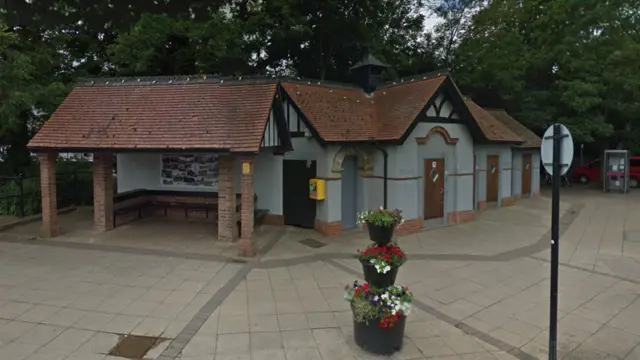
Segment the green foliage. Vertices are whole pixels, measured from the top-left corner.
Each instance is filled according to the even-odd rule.
[[[195,59],[198,73],[207,74],[233,75],[237,76],[248,75],[259,72],[251,60],[251,54],[258,50],[256,44],[244,38],[245,25],[237,20],[218,14],[205,23],[196,27],[194,33],[198,50]]]
[[[395,322],[402,316],[407,316],[410,312],[413,299],[412,293],[408,291],[408,288],[394,285],[384,289],[378,289],[371,287],[366,283],[360,285],[357,281],[352,285],[348,285],[345,289],[345,299],[350,302],[355,321],[362,323],[373,321],[378,321],[380,328],[387,328],[393,327]]]
[[[132,26],[130,31],[119,36],[114,44],[108,48],[111,62],[119,75],[130,76],[140,75],[144,76],[161,75],[171,75],[192,74],[196,73],[195,56],[195,45],[192,41],[190,29],[191,23],[174,19],[165,14],[161,15],[144,14],[138,22]]]
[[[358,221],[361,224],[374,224],[378,226],[385,227],[391,227],[395,225],[401,225],[404,221],[401,210],[397,209],[390,210],[380,207],[379,209],[373,210],[366,210],[362,212],[357,215]]]
[[[569,127],[576,141],[590,143],[600,139],[612,138],[628,147],[632,141],[639,142],[637,134],[640,130],[638,107],[640,78],[638,56],[640,21],[636,13],[640,5],[639,0],[618,0],[606,1],[590,0],[542,1],[495,0],[474,16],[472,23],[456,51],[454,63],[458,81],[466,94],[474,98],[482,105],[493,107],[505,107],[520,120],[534,129],[541,130],[551,123],[560,122]]]
[[[257,74],[288,75],[339,81],[351,81],[350,67],[368,51],[390,64],[389,79],[432,71],[442,66],[451,67],[460,88],[482,106],[504,108],[532,129],[540,131],[550,123],[561,122],[570,127],[576,141],[640,150],[640,0],[336,0],[314,1],[288,0],[244,0],[129,2],[82,2],[75,0],[5,1],[0,7],[0,81],[0,143],[12,146],[0,167],[0,174],[12,175],[32,162],[25,145],[29,139],[60,103],[78,77],[102,75],[132,76],[207,73],[236,76]],[[442,19],[431,34],[424,31],[425,9]]]
[[[91,162],[73,161],[58,161],[56,168],[56,179],[58,208],[64,208],[74,205],[78,206],[91,204],[93,195],[93,182],[91,166]],[[41,212],[41,193],[38,163],[24,169],[25,173],[22,179],[24,212],[25,216],[35,215]],[[0,178],[0,216],[20,216],[20,180],[17,176]]]

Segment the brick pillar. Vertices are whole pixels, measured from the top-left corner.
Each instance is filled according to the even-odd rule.
[[[248,257],[256,256],[253,248],[252,237],[254,226],[254,208],[255,204],[254,197],[254,157],[246,157],[241,159],[242,172],[241,183],[241,212],[240,216],[241,222],[241,237],[238,243],[239,256]]]
[[[114,228],[113,217],[113,204],[114,190],[113,167],[113,153],[94,153],[93,162],[93,184],[94,206],[94,226],[95,230],[102,232],[110,230]]]
[[[232,155],[219,156],[218,163],[219,168],[218,171],[218,240],[228,242],[234,241],[236,224],[236,197],[234,185],[235,165],[235,157]]]
[[[46,237],[54,237],[60,234],[60,230],[58,222],[57,213],[56,175],[55,168],[57,153],[53,152],[47,152],[45,153],[39,153],[38,157],[40,164],[40,176],[41,188],[42,210],[42,223],[41,236]]]

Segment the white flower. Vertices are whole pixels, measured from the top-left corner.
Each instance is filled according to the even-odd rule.
[[[388,300],[389,298],[389,294],[390,293],[386,292],[385,293],[381,295],[381,298],[384,300]]]
[[[405,316],[410,314],[412,307],[411,303],[406,302],[402,302],[399,307]]]

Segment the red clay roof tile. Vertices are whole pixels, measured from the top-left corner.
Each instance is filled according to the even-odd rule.
[[[326,141],[354,141],[369,140],[375,136],[375,129],[372,117],[372,99],[365,94],[361,89],[353,88],[336,87],[325,85],[299,84],[283,81],[282,85],[286,92],[303,114],[309,121],[320,137]]]
[[[76,86],[28,145],[32,148],[117,149],[217,149],[238,152],[251,152],[258,151],[277,87],[275,83],[246,85],[210,83],[135,85],[108,85]]]
[[[134,84],[77,86],[28,145],[32,148],[73,149],[181,149],[226,150],[234,152],[253,152],[258,151],[275,94],[277,83],[229,84],[200,82],[194,83]],[[428,102],[439,89],[448,76],[439,76],[383,87],[368,95],[358,88],[341,87],[322,84],[302,84],[284,81],[281,85],[321,138],[327,142],[338,141],[397,140],[402,137]],[[506,126],[470,100],[464,100],[472,115],[489,141],[522,142],[523,140]]]
[[[426,104],[434,95],[446,78],[446,75],[437,77],[393,86],[376,90],[374,94],[376,121],[376,138],[382,140],[400,139],[404,134]]]
[[[487,109],[488,112],[495,118],[501,122],[514,133],[526,141],[518,146],[524,148],[539,148],[541,145],[541,138],[532,131],[512,117],[504,110],[492,109]]]
[[[470,99],[465,99],[465,102],[475,120],[489,141],[504,142],[522,142],[525,141],[512,131],[501,122],[495,118],[488,112],[482,108]]]
[[[446,77],[439,77],[385,87],[375,91],[371,95],[367,95],[360,88],[348,88],[325,85],[286,83],[282,84],[283,88],[309,121],[321,138],[328,142],[343,141],[395,140],[400,138],[416,118],[422,109],[435,93]]]

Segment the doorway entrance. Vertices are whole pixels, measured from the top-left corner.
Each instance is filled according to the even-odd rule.
[[[444,159],[438,158],[432,159],[425,159],[424,164],[424,219],[440,218],[444,216]]]
[[[342,193],[342,204],[341,208],[342,212],[342,224],[344,229],[354,228],[357,224],[357,178],[358,174],[357,163],[357,156],[345,156],[342,165],[343,170],[342,173],[342,183],[341,187]]]
[[[316,177],[316,161],[311,161],[308,166],[307,160],[283,160],[283,212],[285,225],[289,225],[307,228],[314,228],[316,213],[316,205],[315,201],[309,198],[309,179]]]
[[[522,187],[522,196],[524,197],[525,195],[529,196],[531,192],[531,168],[532,156],[529,152],[528,154],[522,154],[522,183],[521,181]]]
[[[489,202],[498,202],[499,184],[499,156],[495,155],[487,155],[487,178],[486,201]]]

